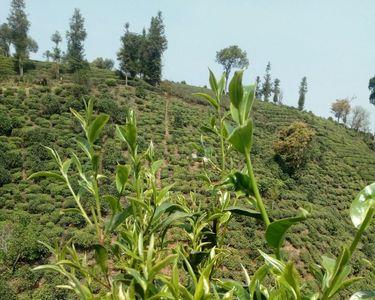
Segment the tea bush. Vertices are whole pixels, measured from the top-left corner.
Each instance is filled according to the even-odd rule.
[[[224,102],[225,75],[218,80],[210,71],[210,83],[212,94],[199,93],[195,95],[207,101],[212,107],[213,113],[199,144],[195,145],[204,166],[202,177],[211,202],[202,205],[202,196],[193,192],[194,186],[190,185],[190,193],[174,193],[173,184],[164,186],[158,176],[164,161],[157,158],[153,141],[145,148],[139,146],[138,128],[134,113],[130,110],[125,124],[116,127],[116,135],[126,145],[125,164],[117,164],[112,184],[115,189],[110,194],[104,193],[103,183],[107,181],[102,165],[100,137],[109,119],[107,114],[95,115],[92,100],[85,104],[85,114],[70,109],[81,125],[84,135],[77,139],[79,151],[71,151],[70,156],[62,156],[54,149],[48,148],[59,171],[43,171],[32,174],[30,178],[47,177],[64,184],[71,194],[76,206],[66,212],[80,216],[90,230],[94,230],[95,244],[87,244],[87,253],[80,253],[70,241],[54,248],[43,242],[55,258],[49,264],[38,266],[35,270],[48,270],[60,273],[66,280],[62,287],[73,291],[82,299],[312,299],[332,299],[362,278],[350,276],[353,255],[365,231],[369,227],[375,213],[375,183],[368,186],[359,193],[351,205],[350,213],[355,232],[348,244],[340,248],[331,245],[336,256],[322,256],[319,265],[311,264],[310,271],[315,279],[314,284],[306,284],[292,259],[294,245],[285,243],[290,227],[302,234],[305,227],[300,223],[308,223],[309,212],[301,208],[298,214],[295,209],[284,217],[282,212],[270,210],[262,198],[254,172],[251,149],[254,142],[253,121],[250,115],[254,101],[255,86],[242,86],[242,72],[236,72],[229,85],[230,112]],[[247,244],[243,235],[234,235],[230,232],[232,221],[237,218],[245,222],[248,234],[256,236],[259,259],[255,263],[256,271],[250,276],[246,268],[235,263],[237,259],[228,260],[231,247],[235,247],[240,242]],[[233,272],[242,272],[244,281],[237,281],[220,276],[224,260]],[[294,137],[301,127],[308,136],[312,137],[313,133],[298,125],[298,131],[293,127],[286,137]],[[320,236],[333,235],[338,227],[334,224],[330,227],[317,227],[328,232]],[[352,299],[365,296],[372,297],[375,291],[360,291],[353,295]],[[303,139],[302,146],[309,144],[309,139]],[[301,201],[296,201],[295,206],[300,206]],[[84,159],[76,153],[84,153]],[[212,149],[210,143],[218,146]],[[109,211],[103,209],[108,204]],[[88,262],[87,255],[93,259]],[[247,247],[254,246],[248,242]]]

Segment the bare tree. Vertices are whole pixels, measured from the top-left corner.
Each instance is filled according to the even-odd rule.
[[[369,130],[370,120],[370,114],[367,110],[360,106],[355,106],[352,110],[350,126],[351,128],[356,130],[357,131],[362,131],[366,132]]]

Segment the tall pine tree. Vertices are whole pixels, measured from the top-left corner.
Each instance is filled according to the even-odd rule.
[[[307,91],[307,80],[306,76],[302,78],[299,89],[298,109],[302,111],[304,108],[305,102],[305,98]]]
[[[271,70],[271,65],[269,61],[266,68],[266,72],[264,76],[264,81],[262,87],[262,92],[264,101],[268,102],[272,92],[272,85],[270,72]]]
[[[147,51],[145,51],[143,59],[145,59],[145,65],[143,73],[144,79],[148,82],[153,85],[160,83],[161,79],[162,71],[162,57],[163,53],[167,48],[167,40],[165,34],[165,26],[163,22],[162,13],[159,11],[156,17],[152,17],[150,25],[147,35]]]
[[[273,102],[275,103],[279,103],[281,89],[280,91],[280,81],[277,77],[274,81],[273,86]]]
[[[88,65],[84,58],[84,45],[83,43],[86,38],[87,34],[84,25],[84,19],[79,9],[76,8],[70,21],[70,30],[66,33],[67,41],[67,53],[66,57],[68,63],[69,71],[75,72],[83,68],[88,66]]]
[[[23,69],[24,63],[29,57],[29,52],[37,52],[38,46],[36,42],[28,36],[29,26],[30,28],[30,23],[27,18],[25,10],[25,4],[24,0],[12,0],[10,13],[8,17],[8,25],[10,32],[10,40],[14,47],[15,51],[14,55],[18,62],[19,72],[20,76],[23,77],[24,70]]]
[[[255,98],[260,100],[262,97],[262,90],[260,76],[257,76],[256,79],[256,83]]]

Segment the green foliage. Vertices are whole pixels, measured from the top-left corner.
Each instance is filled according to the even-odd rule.
[[[268,102],[272,92],[272,86],[270,70],[271,72],[271,65],[269,61],[266,67],[266,73],[265,73],[263,82],[262,86],[262,90],[263,100],[267,102]]]
[[[216,62],[222,65],[225,74],[226,80],[227,81],[233,68],[238,68],[242,69],[247,67],[249,64],[246,51],[240,49],[237,45],[233,45],[222,49],[216,53]]]
[[[95,264],[94,247],[98,240],[95,227],[86,226],[87,221],[72,208],[77,208],[77,204],[64,184],[53,179],[39,178],[32,181],[25,180],[31,173],[44,170],[59,172],[49,153],[42,145],[55,148],[63,160],[71,157],[71,149],[75,152],[90,176],[91,164],[74,139],[84,136],[78,122],[70,117],[69,106],[84,115],[82,98],[94,97],[93,117],[103,113],[112,116],[93,147],[103,157],[99,161],[100,174],[104,174],[99,183],[103,219],[109,221],[117,202],[107,196],[118,197],[115,181],[116,165],[132,165],[127,144],[119,142],[115,136],[114,123],[125,124],[128,109],[137,112],[137,151],[141,157],[153,140],[155,160],[164,160],[156,174],[156,186],[161,188],[174,184],[169,191],[169,201],[175,204],[182,194],[192,212],[207,212],[220,207],[217,189],[228,191],[235,203],[222,210],[232,214],[229,223],[220,225],[224,232],[217,235],[219,239],[216,253],[224,252],[223,256],[214,267],[210,283],[228,279],[245,284],[241,263],[253,279],[263,261],[258,249],[271,256],[275,253],[264,238],[265,229],[261,214],[254,204],[254,191],[250,186],[250,177],[241,163],[241,156],[224,137],[225,168],[222,176],[220,132],[230,134],[237,123],[228,110],[230,98],[226,95],[221,95],[217,79],[215,93],[210,89],[172,82],[162,82],[160,88],[151,86],[140,80],[128,81],[128,87],[120,80],[115,88],[105,85],[106,78],[115,78],[114,73],[94,68],[88,71],[96,88],[99,83],[106,87],[105,93],[69,83],[72,77],[68,74],[64,75],[64,84],[48,79],[48,88],[53,91],[60,90],[59,97],[49,97],[48,89],[33,85],[35,72],[42,78],[42,72],[51,66],[35,61],[35,70],[25,74],[31,78],[28,84],[19,83],[19,88],[13,88],[13,83],[2,82],[3,91],[9,90],[9,96],[0,95],[1,110],[14,122],[11,136],[0,136],[0,163],[11,175],[12,181],[0,188],[0,219],[12,225],[20,222],[15,215],[22,211],[27,212],[26,219],[35,233],[35,247],[44,248],[36,241],[41,239],[54,246],[56,242],[63,247],[71,238],[81,258],[86,252],[88,264]],[[285,106],[256,101],[252,104],[253,131],[251,157],[259,192],[266,206],[273,209],[268,211],[270,222],[298,215],[297,207],[303,206],[311,212],[307,220],[290,228],[286,233],[281,253],[285,266],[289,260],[295,263],[303,296],[318,289],[318,285],[309,269],[311,263],[321,264],[322,253],[331,258],[337,257],[341,247],[352,240],[352,234],[357,232],[348,218],[350,202],[362,186],[371,183],[375,175],[375,157],[368,141],[364,142],[365,135],[305,112]],[[54,261],[50,254],[43,253],[35,262],[27,260],[17,263],[13,276],[11,266],[0,263],[4,282],[22,299],[75,299],[74,292],[54,287],[66,283],[66,279],[53,272],[36,272],[32,278],[26,268]],[[275,160],[272,148],[278,129],[287,127],[296,120],[304,122],[316,131],[312,148],[314,160],[308,160],[305,168],[298,169],[296,176],[290,177],[281,170]],[[364,277],[336,297],[346,299],[356,291],[374,289],[374,276],[372,267],[363,260],[373,261],[374,226],[369,226],[363,235],[351,260],[352,272],[350,276]],[[68,170],[74,191],[80,192],[82,205],[91,215],[90,205],[96,201],[77,183],[79,177],[73,163]],[[188,246],[192,243],[172,224],[164,239],[165,248],[174,248],[182,239]],[[114,236],[134,220],[129,209],[115,217],[109,228],[115,228]],[[119,203],[122,209],[126,209],[135,193],[132,170]],[[217,109],[204,98],[199,98],[191,93],[206,93],[216,100],[219,93],[221,118],[215,117],[216,123],[212,123],[212,116],[217,116]],[[49,99],[60,103],[60,113],[51,115],[43,112]],[[142,101],[134,96],[134,87],[141,85],[147,90],[147,101]],[[189,277],[179,256],[177,267],[181,282],[186,283]],[[195,265],[198,257],[207,257],[208,248],[204,247],[203,251],[189,255],[191,265]],[[212,241],[212,221],[203,231],[204,241]],[[174,116],[182,115],[184,126],[174,126]],[[24,89],[27,93],[25,100],[20,102],[17,92]],[[90,287],[95,294],[102,290],[99,284],[93,283]],[[176,225],[189,218],[176,214]],[[77,87],[81,100],[72,95],[72,87]],[[270,274],[266,274],[266,283],[276,284]],[[169,276],[173,266],[161,270],[163,274]],[[201,272],[205,260],[192,269]],[[151,163],[143,160],[142,166],[147,169]],[[113,252],[105,244],[110,260]],[[214,190],[203,178],[215,184]],[[143,199],[153,199],[146,192]],[[221,296],[224,289],[216,287]],[[202,225],[197,219],[193,224]],[[222,127],[221,119],[226,116]]]
[[[370,97],[369,95],[370,103],[375,105],[375,76],[373,77],[369,80],[369,84],[368,87],[370,91]]]
[[[12,58],[0,55],[0,77],[1,79],[10,77],[10,76],[15,74],[14,67],[14,62]]]
[[[105,82],[107,86],[108,86],[112,87],[117,85],[117,81],[114,79],[107,79]]]
[[[250,116],[255,94],[255,87],[242,87],[242,72],[236,72],[229,85],[230,113],[224,106],[223,99],[225,82],[224,75],[219,81],[210,72],[210,85],[214,96],[199,94],[212,105],[215,113],[206,130],[215,136],[209,141],[221,144],[221,153],[208,153],[203,144],[210,138],[204,134],[201,139],[202,147],[196,146],[197,150],[208,155],[203,161],[212,163],[204,169],[204,176],[214,205],[198,205],[197,195],[191,192],[189,196],[173,192],[174,183],[164,186],[157,175],[163,164],[163,160],[157,160],[153,142],[145,149],[140,148],[136,119],[133,111],[129,111],[125,124],[116,126],[117,137],[126,144],[125,164],[118,164],[114,176],[110,176],[117,191],[107,193],[103,191],[104,170],[100,168],[101,154],[100,137],[109,118],[105,115],[95,115],[93,101],[85,102],[85,113],[70,110],[81,125],[84,135],[75,139],[85,158],[79,157],[75,151],[64,157],[52,148],[48,148],[59,171],[36,172],[28,179],[47,178],[65,185],[74,200],[76,207],[68,210],[81,216],[85,221],[88,229],[93,229],[96,243],[86,245],[95,264],[87,264],[86,255],[79,252],[71,241],[55,247],[44,244],[55,258],[49,263],[35,267],[35,271],[54,271],[65,277],[67,283],[61,287],[74,291],[80,299],[104,298],[109,299],[155,299],[159,298],[188,299],[331,299],[361,278],[349,277],[351,270],[351,259],[362,236],[372,220],[375,210],[375,191],[373,184],[365,188],[353,202],[352,215],[357,231],[349,247],[344,246],[335,259],[324,255],[321,265],[313,265],[311,271],[315,277],[317,287],[308,292],[295,263],[280,254],[287,232],[292,226],[297,227],[301,221],[305,221],[308,214],[303,208],[301,215],[295,217],[271,219],[268,213],[277,213],[268,209],[260,194],[254,173],[250,151],[254,142],[253,131],[253,122]],[[235,215],[261,220],[261,234],[269,247],[266,251],[258,250],[265,263],[260,263],[252,276],[241,266],[246,282],[227,280],[218,273],[229,250],[225,243],[228,229]],[[299,141],[301,136],[310,138],[302,144],[308,145],[314,133],[303,123],[295,123],[284,132],[286,138]],[[238,158],[234,165],[229,158]],[[212,181],[219,176],[219,183]],[[234,129],[229,128],[229,124],[234,124]],[[239,167],[242,160],[244,167]],[[103,209],[107,203],[108,210]]]
[[[277,156],[277,159],[281,160],[282,168],[284,164],[287,172],[293,172],[295,171],[306,163],[309,157],[311,146],[311,144],[315,135],[315,131],[309,128],[308,125],[302,122],[294,122],[288,127],[279,131],[279,139],[274,143],[273,148]]]
[[[159,84],[161,80],[162,64],[162,55],[167,47],[167,41],[165,35],[165,28],[160,10],[156,16],[151,18],[150,26],[147,33],[144,29],[141,35],[129,31],[129,22],[125,26],[125,32],[121,39],[122,44],[118,54],[118,58],[122,72],[127,76],[134,78],[138,75],[147,82],[152,85]]]
[[[307,93],[307,80],[306,76],[302,78],[299,89],[298,110],[302,110],[304,109],[306,93]]]
[[[112,59],[99,57],[90,63],[93,65],[97,68],[102,69],[112,70],[114,66],[114,61]]]
[[[7,136],[11,134],[13,126],[12,125],[12,119],[5,113],[1,111],[0,112],[0,135],[5,135]]]
[[[29,55],[29,52],[37,52],[38,46],[36,42],[28,36],[29,26],[30,28],[30,23],[27,18],[25,10],[25,4],[24,0],[12,0],[11,5],[11,9],[10,13],[8,17],[8,23],[10,34],[10,38],[11,42],[15,49],[15,58],[17,59],[19,68],[19,73],[22,78],[23,74],[23,67],[24,61],[28,59]]]
[[[79,9],[75,9],[72,17],[70,20],[70,29],[67,33],[67,51],[66,56],[69,67],[69,71],[73,73],[86,67],[87,63],[84,60],[84,47],[83,43],[87,35],[86,31],[84,27],[84,19]]]

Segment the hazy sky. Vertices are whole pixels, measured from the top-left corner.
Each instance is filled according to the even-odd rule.
[[[141,31],[143,27],[148,27],[150,19],[159,9],[163,12],[168,42],[168,49],[164,56],[163,78],[176,81],[186,80],[189,84],[202,85],[207,83],[207,66],[218,73],[222,70],[215,62],[216,51],[228,45],[237,44],[249,54],[250,66],[244,78],[249,82],[253,82],[257,74],[263,76],[267,62],[271,61],[273,78],[279,77],[284,95],[284,102],[289,105],[297,105],[298,87],[302,76],[308,76],[308,91],[305,108],[323,116],[329,116],[330,103],[335,99],[356,96],[353,105],[362,105],[370,111],[372,116],[372,129],[375,129],[375,106],[369,104],[368,79],[375,75],[375,0],[319,0],[310,1],[274,0],[242,1],[198,0],[194,1],[170,0],[155,1],[149,0],[66,0],[62,1],[42,0],[26,0],[27,10],[31,24],[30,35],[39,43],[39,52],[31,57],[41,59],[44,51],[51,48],[50,35],[56,30],[65,33],[74,8],[80,8],[85,18],[88,35],[85,45],[87,59],[91,60],[99,56],[116,59],[124,24],[129,21],[132,31]],[[5,22],[9,11],[10,0],[0,0],[0,23]]]

